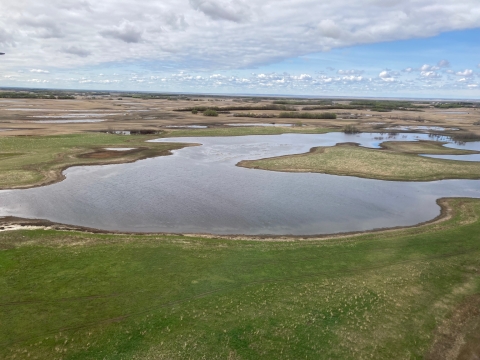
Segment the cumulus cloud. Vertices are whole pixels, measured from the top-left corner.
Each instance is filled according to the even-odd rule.
[[[437,79],[441,78],[441,75],[434,71],[423,71],[420,73],[421,77],[431,79]]]
[[[154,0],[140,4],[134,0],[107,0],[99,1],[75,0],[51,0],[47,1],[24,0],[20,1],[0,1],[0,13],[7,15],[0,18],[0,41],[3,51],[16,50],[10,61],[17,66],[39,67],[46,63],[62,67],[70,67],[139,60],[176,64],[177,68],[202,69],[237,69],[258,66],[325,50],[363,44],[433,36],[443,32],[477,27],[480,22],[480,3],[476,0],[441,0],[390,1],[368,0],[339,0],[332,2],[313,0],[282,1],[274,0]],[[448,62],[442,60],[435,67],[446,68]]]
[[[353,70],[355,69],[347,70],[341,70],[341,69],[337,71],[338,74],[343,75],[359,75],[364,73],[364,71],[362,70]]]
[[[40,69],[31,69],[30,72],[35,73],[49,73],[49,71]]]
[[[420,69],[421,72],[430,72],[439,70],[441,68],[438,66],[434,66],[427,64],[424,65],[420,67]]]
[[[392,72],[388,70],[385,70],[379,73],[381,74],[377,75],[384,81],[388,82],[392,82],[396,80],[393,73]]]
[[[234,22],[241,22],[247,20],[249,16],[249,8],[244,2],[240,1],[203,0],[190,0],[190,4],[194,9],[199,11],[203,13],[207,16],[214,20],[226,20]]]
[[[469,69],[465,69],[464,71],[460,71],[456,72],[456,75],[459,76],[469,77],[473,76],[473,70]]]

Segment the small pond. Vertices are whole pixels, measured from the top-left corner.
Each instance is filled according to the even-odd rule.
[[[23,190],[0,190],[0,216],[12,215],[21,217],[47,219],[57,222],[110,230],[148,232],[239,234],[284,234],[305,235],[357,231],[396,226],[412,225],[435,218],[440,210],[434,201],[441,197],[480,197],[480,180],[451,180],[428,182],[395,182],[311,173],[284,173],[242,168],[235,166],[239,161],[306,152],[314,146],[329,146],[345,142],[356,142],[367,147],[378,147],[380,134],[357,134],[330,133],[326,134],[287,134],[270,136],[209,137],[161,139],[155,141],[203,144],[174,151],[174,155],[148,159],[127,164],[100,166],[73,167],[65,171],[66,180],[47,186]],[[388,140],[430,140],[428,134],[399,134],[399,136],[389,136]],[[448,146],[465,149],[479,147],[480,143],[468,143],[463,145],[453,144]]]

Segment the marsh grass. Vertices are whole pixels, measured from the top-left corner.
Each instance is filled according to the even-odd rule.
[[[282,112],[277,116],[280,118],[289,118],[310,119],[336,119],[337,117],[338,116],[334,113],[328,112],[321,113],[297,112]]]
[[[440,141],[427,141],[424,140],[420,141],[386,141],[381,143],[380,146],[385,149],[399,153],[418,154],[430,154],[435,155],[439,154],[450,155],[459,155],[478,154],[479,152],[471,150],[456,149],[452,148],[448,148],[443,145],[448,144]]]
[[[177,236],[106,235],[48,230],[9,231],[0,233],[0,359],[194,359],[198,358],[217,359],[363,359],[423,358],[433,344],[436,329],[467,296],[480,292],[480,204],[478,200],[454,199],[448,201],[455,211],[447,221],[415,228],[318,241],[304,240],[282,242],[240,241]]]
[[[205,116],[216,117],[218,116],[218,112],[216,110],[210,109],[208,109],[203,112],[204,117]]]
[[[210,109],[218,112],[225,111],[238,111],[269,110],[292,111],[296,111],[296,108],[291,106],[284,105],[268,104],[263,105],[259,105],[243,106],[244,105],[236,106],[225,106],[221,107],[215,106],[199,106],[183,108],[174,110],[175,111],[183,112],[186,111],[191,112],[192,110],[196,110],[202,112]]]
[[[247,113],[234,113],[233,116],[236,117],[240,117],[257,118],[273,118],[277,117],[273,114],[261,113],[253,113],[249,112]]]
[[[345,126],[342,131],[346,134],[356,134],[361,132],[355,125],[349,124]]]

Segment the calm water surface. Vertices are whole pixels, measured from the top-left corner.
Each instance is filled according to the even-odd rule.
[[[34,189],[0,191],[0,216],[12,215],[30,218],[41,218],[63,223],[120,231],[237,234],[321,234],[414,224],[434,218],[440,211],[434,200],[442,197],[459,196],[480,197],[480,180],[453,180],[429,182],[399,182],[372,180],[351,177],[309,173],[285,173],[241,168],[234,165],[241,160],[262,158],[304,152],[315,146],[331,146],[339,142],[356,142],[368,147],[378,147],[381,142],[390,139],[379,134],[346,135],[341,132],[317,135],[291,134],[264,136],[160,139],[155,141],[198,143],[203,145],[174,151],[174,155],[144,160],[129,164],[69,168],[65,173],[66,181]],[[400,134],[395,140],[429,139],[427,134]],[[453,145],[454,147],[468,148],[479,144]]]

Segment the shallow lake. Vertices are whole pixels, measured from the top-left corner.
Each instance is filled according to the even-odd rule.
[[[323,134],[290,134],[262,136],[216,137],[160,139],[154,141],[196,143],[203,145],[176,150],[172,156],[148,159],[129,164],[79,167],[65,170],[66,180],[49,186],[24,190],[0,190],[0,216],[11,215],[29,218],[41,218],[58,222],[110,230],[151,232],[238,234],[288,234],[303,235],[355,231],[414,224],[432,219],[441,212],[435,202],[437,198],[455,196],[480,197],[480,180],[452,180],[429,182],[398,182],[363,179],[352,177],[310,173],[284,173],[242,168],[235,166],[238,161],[305,152],[315,146],[330,146],[343,142],[356,142],[368,147],[378,147],[380,134],[347,135],[342,133]],[[429,139],[428,134],[402,134],[382,140],[396,140]],[[478,142],[464,145],[450,145],[459,148],[476,147]]]

